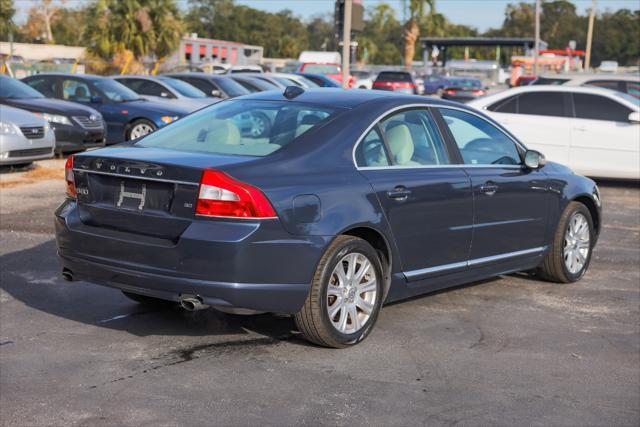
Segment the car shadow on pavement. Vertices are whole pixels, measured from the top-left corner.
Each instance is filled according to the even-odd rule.
[[[16,300],[33,309],[66,319],[98,327],[124,331],[139,336],[159,335],[176,336],[229,336],[231,340],[238,341],[238,335],[262,335],[266,342],[289,341],[307,345],[295,331],[295,324],[292,317],[267,314],[250,316],[230,315],[211,309],[194,312],[189,312],[172,303],[153,305],[143,305],[130,300],[118,290],[82,282],[65,282],[60,275],[60,268],[56,255],[56,242],[52,239],[34,247],[0,256],[0,288]],[[4,301],[3,305],[4,315],[10,314],[10,309],[21,309]]]

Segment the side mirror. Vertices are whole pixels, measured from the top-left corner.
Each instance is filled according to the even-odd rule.
[[[90,101],[91,103],[100,104],[102,103],[102,97],[100,96],[91,96]]]
[[[164,91],[160,93],[160,96],[164,98],[168,98],[169,97],[169,93],[168,92],[164,92]]]
[[[542,167],[546,164],[546,160],[545,156],[541,153],[537,151],[533,150],[528,150],[525,154],[524,163],[527,168],[532,169],[538,169]]]
[[[222,97],[221,91],[214,89],[210,92],[211,97],[215,97],[220,98]]]
[[[629,114],[628,119],[630,123],[636,124],[640,124],[640,112],[638,112],[636,111]]]

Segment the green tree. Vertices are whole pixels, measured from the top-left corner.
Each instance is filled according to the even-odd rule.
[[[410,19],[405,23],[404,30],[404,55],[403,55],[405,67],[410,69],[416,52],[416,43],[420,35],[420,28],[419,23],[425,15],[426,8],[430,9],[428,14],[433,15],[435,12],[435,0],[410,0],[409,5]]]
[[[81,8],[76,9],[68,8],[63,8],[58,11],[56,18],[52,23],[52,32],[54,40],[59,44],[74,46],[85,46],[84,37],[87,27],[88,16],[86,8]]]
[[[174,0],[97,0],[88,7],[87,14],[89,20],[86,33],[91,53],[107,60],[126,50],[131,51],[136,59],[140,60],[146,56],[160,58],[170,53],[178,47],[182,30],[182,25],[178,9]]]
[[[9,33],[12,33],[14,31],[15,27],[12,19],[16,11],[14,7],[13,0],[0,0],[0,39],[4,41],[8,39]]]

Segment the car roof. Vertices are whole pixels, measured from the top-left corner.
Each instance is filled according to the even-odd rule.
[[[487,106],[510,96],[534,92],[566,92],[592,94],[605,96],[616,100],[627,105],[632,106],[637,110],[638,106],[633,106],[634,104],[622,96],[616,91],[604,88],[591,86],[578,86],[556,85],[533,85],[529,86],[522,86],[516,87],[471,101],[468,105],[477,108],[483,108]]]
[[[575,83],[582,83],[591,80],[609,80],[626,81],[630,80],[635,81],[640,81],[640,75],[634,74],[625,74],[603,73],[582,73],[578,74],[544,74],[540,75],[540,78],[551,79],[564,79],[569,80],[564,84]]]
[[[162,74],[162,76],[171,77],[190,77],[210,79],[218,79],[231,78],[227,75],[214,74],[199,72],[182,72],[178,73],[172,73]],[[258,74],[257,72],[253,74]]]
[[[386,91],[351,89],[346,90],[339,88],[313,88],[311,89],[306,89],[299,95],[292,99],[293,101],[307,103],[327,107],[354,108],[367,102],[396,103],[404,100],[407,104],[421,104],[454,105],[460,107],[460,104],[442,100]],[[248,95],[242,97],[242,99],[252,99],[266,101],[280,101],[287,100],[282,91],[271,91],[267,92],[259,92]]]

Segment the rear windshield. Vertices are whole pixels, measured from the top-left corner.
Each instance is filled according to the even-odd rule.
[[[229,100],[211,106],[183,118],[139,140],[135,145],[139,146],[230,155],[265,156],[278,150],[309,130],[329,120],[337,110],[333,109],[289,102],[244,100]]]
[[[382,72],[377,76],[377,80],[382,81],[389,81],[408,82],[412,82],[411,74],[404,72]]]
[[[449,87],[470,88],[481,88],[482,86],[481,82],[479,80],[469,79],[452,79],[447,82],[447,86]]]
[[[340,70],[337,65],[329,64],[308,64],[304,66],[304,72],[308,73],[327,74],[339,74]]]

